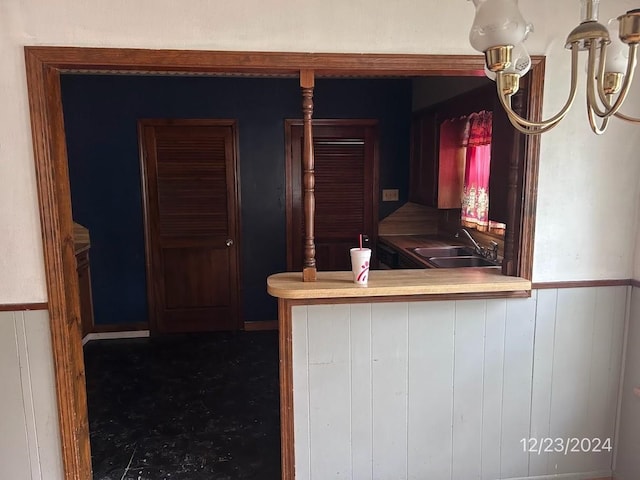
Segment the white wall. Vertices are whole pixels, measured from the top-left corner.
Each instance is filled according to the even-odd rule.
[[[347,2],[335,0],[296,2],[247,0],[243,2],[192,1],[187,5],[169,0],[114,1],[106,3],[71,0],[5,0],[0,3],[0,53],[6,65],[0,87],[2,106],[0,113],[0,223],[3,227],[0,244],[0,303],[40,302],[46,299],[27,103],[23,53],[23,45],[58,45],[241,50],[474,54],[466,39],[474,13],[472,4],[466,1],[400,0],[393,2],[362,0]],[[637,127],[623,126],[617,121],[603,138],[589,133],[580,89],[578,102],[562,125],[543,136],[533,279],[537,281],[585,279],[628,278],[632,276],[640,163],[634,154],[640,146]],[[562,105],[568,82],[568,56],[563,47],[564,39],[578,19],[578,1],[520,1],[523,12],[537,27],[528,42],[532,54],[548,54],[545,108],[547,115]],[[603,18],[635,7],[630,0],[602,1]]]
[[[294,406],[297,480],[331,479],[517,479],[562,474],[571,479],[611,476],[615,430],[628,286],[535,291],[531,299],[457,301],[314,306],[293,308]],[[609,439],[608,450],[598,453],[526,453],[521,439],[567,439]]]
[[[640,475],[640,396],[634,394],[634,388],[640,388],[640,344],[640,289],[636,287],[632,290],[628,334],[628,342],[625,365],[625,374],[621,392],[621,419],[619,439],[620,444],[617,454],[616,470],[617,474],[616,480],[636,480]]]
[[[0,478],[16,480],[54,480],[62,478],[61,454],[55,396],[53,392],[53,367],[51,361],[52,356],[48,323],[49,319],[46,311],[33,311],[29,312],[0,312],[0,405],[2,410],[0,417]]]
[[[467,33],[473,17],[473,6],[466,1],[406,0],[387,1],[377,0],[310,0],[303,2],[249,0],[234,2],[152,0],[93,2],[74,0],[3,0],[0,4],[0,57],[4,63],[0,84],[0,235],[0,304],[38,302],[46,301],[46,294],[29,121],[23,51],[24,45],[61,45],[191,49],[462,54],[474,53],[467,43]],[[589,133],[580,97],[570,115],[558,128],[543,137],[539,186],[534,265],[534,281],[586,279],[629,278],[633,272],[633,251],[637,232],[638,182],[640,167],[637,156],[640,139],[636,128],[615,123],[605,137],[598,138]],[[568,80],[568,56],[562,47],[564,38],[578,17],[578,1],[526,0],[519,2],[524,13],[537,27],[528,43],[532,54],[548,54],[544,112],[550,114],[562,105]],[[49,350],[44,344],[42,349],[27,353],[32,369],[45,373],[37,385],[44,410],[55,408]],[[632,0],[602,0],[603,17],[636,7]],[[28,394],[19,390],[5,391],[1,394],[12,401],[11,414],[20,411],[20,401],[28,401]],[[16,385],[15,364],[3,350],[0,370]],[[42,451],[57,457],[58,449],[52,445],[54,436],[37,436]],[[46,321],[39,319],[40,334],[25,329],[25,339],[38,342],[46,338]],[[12,453],[23,440],[19,428],[14,435],[3,435]],[[56,430],[55,420],[49,421],[48,428]],[[19,453],[10,465],[22,462]],[[58,465],[48,471],[58,472]]]

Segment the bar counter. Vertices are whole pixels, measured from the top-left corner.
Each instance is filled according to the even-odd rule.
[[[503,292],[510,297],[515,291],[528,295],[531,289],[530,280],[502,275],[498,268],[458,268],[453,269],[374,270],[370,272],[368,285],[360,286],[353,283],[351,272],[318,272],[316,282],[302,282],[302,273],[296,272],[279,273],[270,276],[267,281],[267,289],[270,295],[283,299],[296,300],[329,299],[373,297],[473,294],[495,294]]]
[[[374,412],[369,410],[378,385],[407,384],[406,360],[397,361],[398,352],[406,350],[407,359],[415,354],[408,351],[409,343],[435,346],[425,350],[420,347],[415,352],[439,351],[437,345],[449,345],[453,337],[442,332],[453,332],[454,324],[484,327],[486,315],[513,313],[517,317],[522,316],[522,304],[528,308],[536,302],[531,300],[531,281],[522,278],[503,276],[499,268],[431,269],[373,270],[366,286],[354,285],[351,271],[318,272],[316,282],[303,282],[301,272],[278,273],[267,278],[267,291],[278,300],[279,322],[282,480],[308,480],[312,478],[336,478],[334,458],[352,450],[356,456],[373,458],[374,451],[390,452],[383,463],[392,470],[406,460],[406,451],[386,447],[372,450],[372,440],[352,442],[351,422],[341,413],[366,412],[362,425],[369,426],[382,422],[397,426],[403,424],[405,417],[393,417],[392,412],[400,412],[410,396],[398,396],[393,389],[383,388],[376,396],[375,404],[387,403],[389,408]],[[378,437],[393,442],[408,438],[406,431],[395,432],[391,426],[388,434]],[[352,478],[365,478],[370,466],[354,466]],[[430,370],[436,369],[437,362],[420,375],[420,384],[431,385]],[[434,415],[426,402],[415,411],[421,416]],[[405,478],[386,471],[380,478]],[[525,302],[514,308],[507,308],[508,301]],[[448,392],[443,392],[443,401],[453,404]],[[429,451],[428,445],[419,444],[419,448]],[[351,381],[365,383],[352,386]],[[426,473],[419,478],[430,478]]]

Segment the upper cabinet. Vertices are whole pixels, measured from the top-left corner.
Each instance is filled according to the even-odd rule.
[[[424,205],[444,209],[460,209],[465,175],[465,161],[464,154],[460,155],[460,149],[451,148],[450,143],[455,141],[449,132],[456,122],[468,117],[473,113],[484,111],[492,112],[492,124],[489,190],[489,214],[490,220],[502,223],[508,223],[509,184],[521,182],[521,177],[518,173],[518,160],[522,146],[522,136],[513,128],[499,102],[495,89],[495,84],[492,83],[414,113],[412,123],[409,200]],[[522,92],[526,89],[526,81],[521,91],[513,100],[514,107],[519,111],[524,109]]]
[[[409,202],[436,207],[438,195],[438,141],[437,110],[426,110],[414,115],[412,119],[411,129],[410,174]]]

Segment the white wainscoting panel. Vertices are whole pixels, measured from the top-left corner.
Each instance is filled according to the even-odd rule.
[[[618,439],[616,466],[616,480],[637,480],[640,476],[640,397],[633,391],[640,386],[640,289],[635,286],[632,290],[628,330],[624,381],[622,385],[620,424],[620,431]]]
[[[0,405],[2,410],[0,417],[0,479],[57,480],[63,478],[59,432],[55,393],[51,343],[47,311],[0,312]]]
[[[372,392],[373,458],[373,476],[375,480],[390,478],[407,478],[408,390],[408,303],[382,303],[372,305],[371,320],[371,358],[372,372],[370,388]]]
[[[408,407],[412,420],[408,425],[408,445],[407,458],[408,478],[412,480],[422,480],[426,471],[430,478],[451,478],[453,442],[452,430],[453,402],[454,346],[455,302],[422,302],[409,304],[409,346],[408,365],[409,369],[408,398]],[[433,366],[438,364],[439,368],[434,370]],[[442,412],[433,416],[432,412]]]
[[[544,478],[557,474],[561,478],[592,478],[611,475],[613,453],[529,452],[532,442],[571,438],[614,439],[628,290],[625,286],[533,291],[530,299],[507,299],[382,303],[293,307],[293,324],[295,449],[297,478],[306,480],[343,479],[392,480],[398,479],[477,480]]]

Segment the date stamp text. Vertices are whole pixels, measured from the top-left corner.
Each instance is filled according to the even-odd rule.
[[[522,438],[520,442],[525,453],[531,453],[541,455],[545,453],[560,453],[566,455],[574,453],[592,453],[611,452],[612,448],[611,439],[607,438],[602,439],[597,437],[591,438],[586,437],[582,438],[574,437],[559,437],[555,438],[547,437],[542,438]]]

